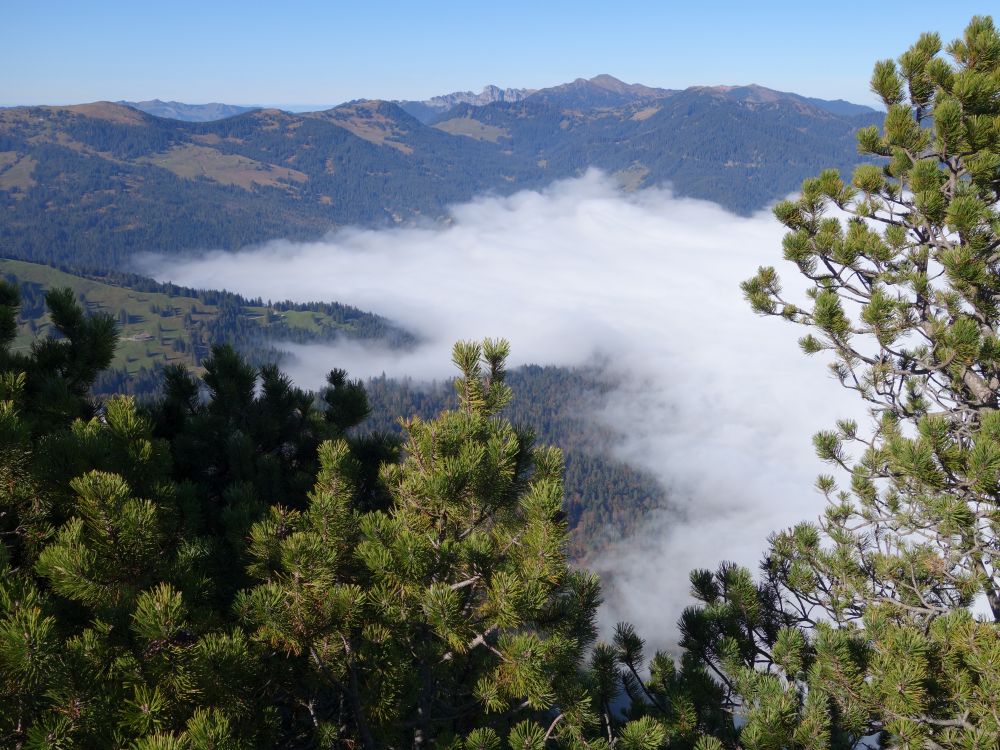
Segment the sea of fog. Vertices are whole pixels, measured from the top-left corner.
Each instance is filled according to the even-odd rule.
[[[600,362],[614,372],[620,385],[591,416],[616,428],[623,439],[607,448],[619,457],[654,473],[669,489],[670,507],[646,520],[637,536],[623,540],[594,564],[606,580],[603,626],[629,619],[652,644],[669,646],[676,635],[675,622],[689,600],[688,571],[732,560],[755,568],[770,532],[819,515],[824,501],[812,486],[816,475],[827,469],[813,454],[810,437],[840,417],[864,415],[856,400],[831,377],[822,357],[806,358],[795,343],[803,331],[783,321],[754,316],[738,287],[760,265],[777,265],[794,296],[795,272],[780,261],[782,228],[767,212],[748,218],[734,216],[712,203],[677,198],[658,188],[625,195],[610,178],[593,171],[580,178],[505,197],[486,197],[451,208],[449,222],[430,226],[380,230],[342,229],[315,243],[273,242],[234,253],[214,251],[183,257],[145,256],[138,269],[158,279],[194,287],[223,288],[263,299],[342,302],[386,316],[422,337],[423,345],[405,352],[347,342],[331,346],[293,346],[294,364],[286,368],[301,386],[317,387],[331,367],[345,367],[354,378],[383,374],[436,380],[454,375],[449,353],[454,340],[503,336],[512,342],[511,364],[585,365]]]

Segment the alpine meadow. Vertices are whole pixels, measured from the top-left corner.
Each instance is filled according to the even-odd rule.
[[[57,22],[26,6],[12,10],[0,140],[0,750],[569,750],[997,750],[1000,740],[1000,30],[989,15],[974,15],[952,42],[927,31],[873,64],[870,106],[843,100],[836,71],[814,71],[821,90],[796,93],[754,85],[697,85],[675,73],[676,88],[629,84],[605,74],[547,86],[571,64],[636,63],[652,26],[582,5],[572,16],[517,3],[507,17],[473,6],[462,11],[309,7],[317,18],[296,26],[275,8],[193,8],[160,16],[142,7],[71,9]],[[734,4],[716,27],[733,71],[791,82],[808,61],[739,51],[772,23],[787,23],[788,51],[823,20],[752,18]],[[523,86],[423,96],[419,85],[489,74],[499,62],[538,73]],[[708,11],[677,8],[676,57],[714,75],[710,54],[697,66],[685,36],[707,40]],[[365,86],[411,85],[414,93],[323,107],[287,103],[341,98],[349,68]],[[44,105],[98,86],[108,101]],[[44,58],[39,31],[67,49],[65,58]],[[526,56],[492,57],[517,38]],[[190,104],[216,88],[224,100]]]

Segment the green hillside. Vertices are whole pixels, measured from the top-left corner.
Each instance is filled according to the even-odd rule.
[[[144,388],[136,380],[149,379],[158,368],[168,364],[181,364],[197,370],[213,344],[231,343],[255,361],[271,354],[271,344],[283,341],[311,342],[330,341],[342,336],[357,338],[388,338],[402,344],[408,336],[377,316],[339,304],[266,303],[225,292],[188,289],[139,277],[118,275],[84,276],[40,264],[0,258],[0,276],[19,285],[22,301],[17,334],[11,350],[28,352],[35,337],[48,334],[52,326],[44,302],[45,290],[69,286],[87,312],[109,314],[118,321],[119,342],[111,368],[117,379],[131,378],[133,387]]]

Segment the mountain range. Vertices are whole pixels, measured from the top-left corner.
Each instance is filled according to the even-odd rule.
[[[280,237],[312,239],[341,224],[391,225],[444,216],[449,205],[488,191],[503,194],[546,185],[596,167],[614,175],[629,189],[668,184],[679,195],[714,201],[734,212],[748,214],[797,189],[802,179],[830,165],[848,172],[858,160],[854,134],[858,127],[879,121],[882,114],[860,105],[820,100],[758,87],[698,87],[677,91],[624,83],[606,75],[533,92],[488,88],[483,94],[436,97],[436,114],[415,117],[400,103],[365,99],[318,112],[293,113],[261,108],[210,121],[187,121],[156,116],[124,104],[105,102],[59,107],[22,107],[0,110],[0,255],[95,269],[113,267],[135,252],[230,248]]]
[[[425,124],[430,124],[459,105],[484,106],[498,102],[515,103],[536,95],[538,100],[549,101],[584,99],[590,107],[611,102],[623,104],[642,99],[661,99],[680,92],[680,90],[648,87],[640,84],[627,84],[606,73],[589,79],[578,78],[572,82],[541,90],[525,88],[502,88],[492,84],[485,86],[481,92],[459,91],[422,100],[393,100],[392,102]],[[780,100],[801,101],[838,115],[851,116],[875,113],[874,108],[842,100],[827,100],[802,96],[788,92],[781,92],[752,84],[747,86],[692,87],[740,101],[761,103]],[[194,122],[205,122],[223,119],[264,107],[251,107],[216,103],[192,104],[154,99],[137,102],[121,100],[117,102],[158,117]],[[304,111],[300,106],[293,111]]]

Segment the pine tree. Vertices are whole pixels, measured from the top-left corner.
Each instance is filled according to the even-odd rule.
[[[302,503],[317,472],[317,448],[324,439],[340,437],[363,420],[368,414],[367,397],[359,381],[350,381],[342,369],[330,372],[327,386],[317,395],[295,387],[274,363],[255,368],[229,346],[213,346],[210,357],[204,361],[205,374],[199,379],[177,364],[164,368],[164,397],[152,412],[156,435],[169,440],[176,465],[175,476],[195,482],[200,491],[219,504],[226,492],[243,482],[263,503]],[[376,446],[365,447],[388,459],[395,455],[390,444],[379,453]]]
[[[10,346],[16,334],[20,296],[16,285],[0,279],[0,372],[23,373],[22,397],[27,406],[24,415],[36,435],[67,424],[77,417],[93,415],[94,407],[89,398],[89,387],[98,373],[110,365],[117,342],[114,318],[107,314],[86,315],[77,303],[71,289],[52,289],[45,296],[52,324],[57,335],[36,339],[29,354],[12,352]]]
[[[742,289],[757,313],[780,317],[810,330],[799,342],[806,353],[830,355],[832,373],[870,405],[870,430],[846,420],[814,437],[817,454],[849,479],[843,490],[834,476],[820,476],[817,485],[830,501],[823,519],[774,535],[759,584],[747,572],[725,566],[718,573],[698,572],[691,579],[703,605],[684,614],[685,645],[715,670],[745,721],[738,740],[744,748],[851,747],[865,735],[881,733],[883,741],[902,748],[986,748],[1000,745],[995,696],[1000,688],[1000,337],[1000,36],[989,17],[977,17],[949,48],[952,64],[942,57],[939,36],[926,33],[896,61],[877,63],[871,85],[888,107],[884,125],[859,131],[859,150],[877,162],[857,167],[849,184],[832,170],[804,183],[800,199],[779,203],[774,213],[789,230],[783,243],[785,257],[810,284],[806,301],[788,299],[773,268],[763,267]],[[972,609],[980,601],[991,614],[977,620]]]
[[[370,748],[385,746],[451,746],[467,735],[472,746],[497,746],[503,736],[518,746],[541,747],[543,738],[579,736],[595,720],[581,676],[582,655],[594,637],[593,617],[599,596],[595,577],[570,571],[565,554],[566,531],[561,512],[561,458],[558,450],[533,447],[531,436],[496,416],[512,396],[504,380],[505,342],[456,345],[460,408],[428,422],[414,419],[407,422],[402,462],[385,464],[380,479],[391,501],[384,510],[352,511],[359,470],[344,441],[325,442],[320,452],[322,466],[307,508],[300,512],[278,506],[251,530],[250,569],[262,582],[244,593],[238,605],[257,638],[288,664],[290,703],[304,729],[321,745],[353,739]]]
[[[103,748],[171,742],[186,748],[268,746],[276,721],[260,690],[261,676],[251,644],[219,604],[211,564],[214,540],[208,535],[191,487],[174,483],[168,443],[153,437],[150,424],[128,398],[114,398],[97,409],[86,396],[91,381],[110,360],[116,343],[112,321],[104,316],[86,317],[70,293],[50,291],[48,300],[60,339],[35,342],[29,355],[10,353],[18,302],[16,290],[0,283],[0,574],[0,746],[16,748]]]

